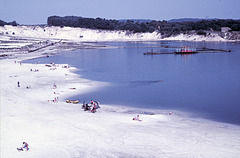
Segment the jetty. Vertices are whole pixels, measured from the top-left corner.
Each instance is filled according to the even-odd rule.
[[[183,55],[188,54],[206,53],[216,53],[231,52],[231,50],[220,49],[208,48],[204,47],[200,48],[194,48],[184,47],[180,47],[182,48],[178,48],[174,51],[172,52],[154,52],[152,48],[150,52],[143,53],[143,55],[155,55],[170,54],[179,54]],[[164,47],[167,48],[171,48],[169,47]]]
[[[173,53],[166,53],[158,52],[160,53],[156,52],[147,52],[142,54],[147,55],[154,55],[167,54],[175,54]]]
[[[42,49],[46,48],[50,46],[52,46],[56,44],[61,42],[63,40],[60,40],[56,42],[45,41],[47,42],[39,42],[38,45],[40,46],[33,46],[35,47],[31,46],[34,48],[29,48],[28,52],[31,53],[29,52],[34,52],[39,50]]]
[[[222,49],[215,49],[203,47],[201,48],[200,49],[199,47],[198,52],[203,53],[214,53],[227,52],[231,52],[231,50],[226,49],[228,50]]]

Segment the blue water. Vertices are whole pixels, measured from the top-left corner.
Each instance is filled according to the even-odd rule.
[[[208,42],[186,42],[162,41],[160,42],[108,42],[98,43],[99,45],[118,46],[118,48],[104,49],[83,49],[60,54],[56,56],[31,60],[27,62],[39,61],[42,63],[51,63],[49,62],[69,64],[80,69],[78,73],[84,78],[97,81],[101,81],[111,83],[111,86],[82,95],[73,96],[71,99],[77,99],[89,101],[91,99],[99,101],[103,104],[120,105],[149,108],[154,109],[168,109],[185,111],[193,113],[193,115],[222,122],[230,123],[240,125],[240,43]],[[222,49],[230,49],[232,53],[203,53],[188,55],[180,55],[170,54],[147,56],[142,54],[152,49],[156,52],[171,52],[175,50],[175,47],[187,46],[198,48],[204,47]]]

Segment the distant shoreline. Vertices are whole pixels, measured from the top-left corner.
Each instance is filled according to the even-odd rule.
[[[101,45],[96,44],[99,42],[108,42],[145,41],[176,41],[205,42],[240,42],[240,32],[235,32],[231,33],[229,32],[221,33],[221,37],[219,32],[208,32],[207,35],[198,35],[195,31],[187,34],[181,34],[174,36],[163,38],[161,34],[156,32],[150,33],[133,33],[129,31],[125,31],[117,30],[113,31],[105,30],[98,30],[81,28],[65,27],[52,26],[36,25],[19,25],[17,26],[7,25],[4,26],[0,26],[0,36],[1,40],[0,47],[0,59],[17,57],[23,54],[34,54],[37,56],[50,56],[60,52],[69,51],[79,49],[99,48],[106,47]],[[233,36],[238,40],[228,40],[229,36]]]
[[[195,34],[197,33],[186,34],[182,34],[175,36],[164,38],[160,34],[156,32],[150,33],[132,33],[128,31],[116,31],[96,30],[80,28],[63,27],[59,27],[53,26],[52,27],[46,26],[25,26],[27,25],[15,26],[6,25],[4,26],[0,26],[0,36],[1,40],[0,47],[0,59],[5,58],[12,58],[18,56],[23,53],[24,54],[41,54],[41,56],[48,56],[53,55],[59,52],[68,51],[79,49],[92,48],[101,48],[106,46],[97,45],[97,42],[107,42],[111,41],[115,42],[128,41],[184,41],[203,42],[201,41],[210,42],[239,42],[239,40],[228,40],[227,37],[223,38],[216,32],[210,33],[206,36],[200,35]],[[236,33],[234,38],[238,39],[240,35],[239,33]],[[230,33],[225,33],[226,35],[230,36]]]
[[[188,33],[183,33],[168,37],[165,37],[156,31],[151,33],[148,32],[144,33],[133,33],[130,31],[112,30],[103,30],[80,28],[67,27],[49,26],[44,26],[36,25],[32,26],[22,25],[16,26],[6,25],[4,26],[0,26],[0,36],[9,36],[13,38],[30,38],[62,40],[69,40],[77,42],[93,42],[116,41],[154,41],[159,40],[157,41],[165,40],[188,41],[218,41],[228,42],[226,41],[234,42],[238,42],[240,38],[240,33],[235,31],[236,32],[224,32],[208,31],[203,35],[198,34],[195,30]]]

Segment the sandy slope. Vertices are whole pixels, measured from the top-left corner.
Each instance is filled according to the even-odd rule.
[[[7,25],[2,27],[0,27],[0,34],[13,36],[18,37],[24,37],[39,38],[60,39],[70,40],[81,41],[123,41],[150,40],[155,40],[160,39],[161,35],[156,33],[157,32],[149,33],[138,33],[134,34],[124,31],[113,31],[95,30],[80,28],[76,28],[66,27],[62,28],[58,27],[51,27],[29,26],[17,26],[15,27]]]
[[[20,157],[29,158],[61,158],[104,157],[175,157],[204,157],[235,158],[239,157],[240,151],[240,127],[227,124],[218,123],[200,119],[193,119],[182,113],[174,110],[173,115],[168,115],[168,111],[150,111],[142,109],[132,109],[128,107],[118,106],[101,105],[101,107],[95,114],[81,110],[81,104],[68,104],[64,102],[67,96],[79,93],[86,93],[90,90],[98,90],[108,85],[107,83],[97,82],[81,79],[78,75],[74,74],[74,68],[63,68],[61,64],[51,68],[40,64],[21,64],[11,59],[0,60],[1,86],[1,158],[16,158]],[[29,142],[30,151],[19,152],[15,149],[21,146],[23,141]],[[134,121],[131,119],[139,113],[142,122]],[[140,114],[145,111],[155,113],[155,115],[150,115]],[[59,98],[57,103],[47,100],[54,100],[55,96]],[[53,83],[56,83],[57,88],[53,89]],[[16,86],[18,81],[20,82],[20,87]],[[30,89],[25,88],[29,85]],[[30,71],[30,69],[39,71]]]
[[[184,35],[182,34],[175,36],[167,38],[162,38],[161,34],[157,33],[158,32],[148,33],[131,33],[128,31],[113,31],[99,30],[95,30],[80,28],[63,27],[63,28],[58,27],[38,26],[17,26],[15,27],[7,25],[3,27],[1,25],[0,30],[0,34],[5,35],[9,35],[15,37],[22,37],[41,38],[56,39],[60,39],[80,41],[135,41],[139,41],[162,40],[174,40],[197,41],[228,41],[228,40],[221,37],[216,33],[212,33],[212,35],[206,36],[199,35],[195,34],[189,35]]]

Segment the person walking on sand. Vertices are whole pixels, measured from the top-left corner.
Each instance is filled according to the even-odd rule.
[[[17,85],[18,83],[18,87],[20,87],[20,82],[18,80]]]

